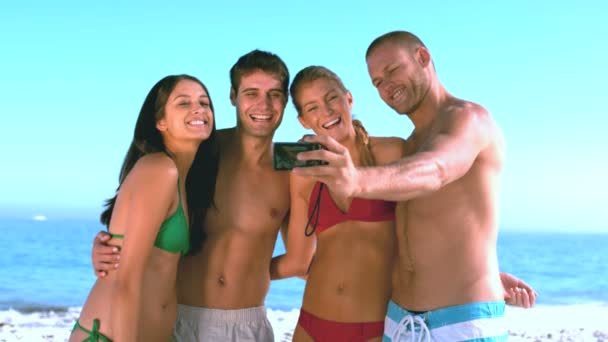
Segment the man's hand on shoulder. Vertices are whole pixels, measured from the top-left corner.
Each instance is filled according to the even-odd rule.
[[[95,237],[93,242],[92,257],[92,263],[96,277],[102,278],[106,276],[109,272],[118,268],[120,256],[120,250],[118,247],[109,245],[108,242],[111,238],[111,236],[108,232],[100,231]]]

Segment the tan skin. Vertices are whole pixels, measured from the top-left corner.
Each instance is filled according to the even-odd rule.
[[[82,309],[79,321],[86,329],[91,330],[94,319],[100,319],[100,332],[114,341],[166,341],[170,338],[176,314],[176,294],[175,279],[180,255],[154,247],[154,240],[163,221],[177,210],[179,202],[177,185],[180,187],[183,207],[187,211],[185,193],[185,179],[199,144],[210,135],[213,125],[213,114],[210,108],[208,95],[198,83],[188,80],[181,80],[170,94],[165,107],[165,115],[156,125],[173,159],[162,153],[153,153],[140,158],[124,180],[119,191],[109,228],[113,234],[124,234],[124,239],[111,239],[109,244],[122,248],[121,267],[103,280],[96,281]],[[80,330],[76,330],[70,337],[70,341],[81,341],[88,336]],[[161,283],[156,279],[168,279]]]
[[[269,265],[279,229],[286,219],[289,208],[289,177],[287,173],[272,170],[271,142],[274,132],[281,122],[287,99],[281,88],[280,80],[266,72],[256,71],[242,77],[239,89],[231,92],[230,98],[237,110],[238,120],[237,127],[218,131],[220,151],[219,171],[216,186],[215,209],[210,209],[206,217],[207,237],[201,252],[194,256],[182,258],[177,275],[178,281],[178,303],[187,305],[208,308],[229,309],[249,308],[263,305],[270,283]],[[110,271],[117,262],[109,247],[102,246],[102,240],[96,239],[93,254],[94,266],[97,273]]]
[[[309,271],[303,299],[302,308],[320,318],[340,322],[374,322],[383,321],[391,291],[391,266],[396,246],[395,244],[394,221],[376,222],[347,221],[334,225],[316,236],[306,237],[303,231],[308,220],[309,198],[315,183],[314,179],[295,176],[291,177],[292,186],[291,190],[292,203],[286,254],[274,258],[270,268],[273,279],[305,274],[314,252],[315,257]],[[305,128],[312,129],[318,134],[330,135],[348,147],[355,160],[359,159],[351,113],[352,95],[338,87],[335,81],[324,78],[301,84],[293,100],[301,105],[302,111],[299,118]],[[370,138],[371,151],[379,164],[383,164],[399,159],[404,152],[404,140],[397,138]],[[293,335],[293,341],[312,341],[309,335],[298,324]],[[347,212],[350,203],[347,199],[334,197],[334,201]],[[371,341],[381,341],[380,336]],[[328,126],[338,120],[337,124]]]
[[[326,183],[335,193],[344,198],[359,197],[400,201],[396,211],[398,254],[394,269],[392,299],[401,306],[413,311],[426,311],[469,302],[506,300],[527,307],[533,304],[537,295],[532,289],[507,275],[499,275],[496,253],[496,241],[498,225],[498,190],[504,155],[504,143],[500,131],[487,111],[479,105],[453,97],[443,87],[436,76],[428,50],[420,45],[407,49],[385,42],[372,51],[367,60],[370,75],[383,100],[399,113],[407,114],[415,125],[406,157],[390,165],[357,169],[348,150],[330,137],[312,137],[306,140],[322,143],[329,150],[300,153],[301,159],[323,159],[329,161],[329,166],[297,169],[293,172],[302,176],[311,176]],[[511,282],[503,287],[500,280]]]
[[[179,276],[180,282],[183,286],[179,288],[180,303],[199,306],[214,307],[236,308],[262,304],[268,288],[269,280],[269,276],[265,275],[267,270],[261,271],[242,281],[239,272],[233,276],[239,279],[234,281],[229,271],[235,266],[245,265],[249,266],[251,262],[258,262],[251,260],[251,255],[242,255],[243,251],[249,251],[249,245],[247,241],[243,241],[244,247],[230,245],[230,254],[227,254],[228,244],[223,244],[222,241],[228,241],[236,243],[240,241],[238,237],[243,235],[228,228],[212,234],[217,234],[218,238],[213,244],[214,248],[205,245],[204,253],[208,253],[206,257],[199,256],[189,260],[185,258],[180,269]],[[284,187],[278,186],[275,194],[267,199],[268,203],[259,200],[261,194],[260,189],[252,189],[244,192],[240,187],[233,186],[238,182],[231,182],[232,177],[226,177],[222,181],[223,173],[226,173],[226,169],[220,169],[220,174],[218,178],[218,184],[217,193],[228,196],[235,193],[251,193],[251,191],[258,194],[253,199],[254,204],[259,207],[254,210],[249,211],[247,205],[252,200],[246,201],[240,200],[238,195],[235,195],[225,202],[224,207],[232,205],[239,209],[239,215],[224,215],[222,219],[218,219],[219,223],[224,222],[232,222],[240,217],[246,217],[242,215],[248,215],[248,219],[242,221],[247,227],[241,229],[246,229],[260,220],[257,216],[259,213],[270,212],[274,206],[268,204],[273,202],[276,197],[282,199],[276,207],[284,209],[277,215],[282,219],[266,220],[268,226],[273,228],[269,228],[273,237],[275,237],[278,226],[285,217],[287,210],[286,206],[278,207],[278,205],[285,204],[290,202],[284,198],[289,198],[287,192],[278,190],[287,188],[286,173],[278,173],[270,171],[269,176],[264,176],[266,180],[273,180]],[[96,239],[96,243],[94,251],[94,262],[95,268],[99,275],[110,270],[116,262],[115,254],[112,254],[111,248],[103,247],[100,239]],[[266,267],[270,261],[272,249],[268,249],[264,243],[264,239],[261,238],[251,243],[252,250],[259,244],[263,245],[262,251],[253,253],[258,257],[262,255],[259,268],[264,261]],[[237,165],[238,161],[243,159],[242,157],[230,159],[226,154],[231,154],[235,151],[242,154],[239,150],[239,144],[233,143],[231,148],[222,147],[222,159],[221,163],[228,163],[228,165]],[[298,186],[297,181],[292,183],[292,200],[298,196],[302,199],[307,199],[310,193],[311,185],[306,185]],[[304,274],[308,268],[309,260],[302,263],[293,263],[285,268],[284,272],[290,272],[294,274]],[[374,295],[378,294],[378,298],[383,297],[376,303],[378,308],[382,307],[382,313],[379,319],[374,318],[374,320],[382,320],[386,309],[386,301],[389,297],[383,289],[378,291],[374,291]],[[229,130],[220,131],[220,139],[229,140],[224,142],[223,145],[229,145],[231,141],[241,141],[238,139],[229,139],[234,133],[237,137],[241,134],[238,128]],[[228,170],[232,170],[233,173],[240,175],[244,180],[240,183],[247,183],[248,186],[253,186],[249,180],[251,176],[251,172],[240,172],[239,169],[245,166],[239,163],[240,167],[232,166],[228,166]],[[508,288],[516,287],[512,284],[517,284],[522,287],[527,286],[518,279],[506,274],[505,275],[505,287]],[[311,258],[314,251],[303,247],[299,252],[295,251],[288,241],[288,252],[296,255],[302,253]],[[247,282],[249,288],[250,283],[254,284],[255,291],[239,291],[237,286],[242,282]],[[372,138],[372,147],[376,155],[379,146],[385,145],[382,138]],[[365,310],[348,310],[348,312],[367,313],[371,305],[365,303]],[[335,227],[324,233],[330,240],[332,232],[341,231]],[[338,245],[345,242],[340,242],[339,238],[335,238],[337,248],[343,248]],[[380,271],[378,272],[391,268],[386,266],[381,268],[374,267]],[[227,227],[238,227],[237,223],[229,223]],[[524,307],[523,301],[512,303]],[[221,203],[216,199],[216,204],[218,204],[218,208],[222,208]],[[214,237],[210,234],[208,242],[213,241]],[[385,285],[379,284],[378,288],[384,289]],[[305,222],[295,230],[301,230]],[[218,267],[210,263],[218,261]],[[385,277],[379,276],[375,279],[386,279]],[[364,227],[363,231],[368,232],[368,227]],[[311,295],[307,297],[315,298],[318,295]],[[294,234],[288,234],[288,240]],[[347,197],[334,196],[339,199]],[[233,263],[231,257],[237,258]],[[262,215],[261,219],[265,219],[266,215]],[[377,156],[378,160],[385,157]],[[263,190],[268,192],[266,185]],[[234,283],[238,284],[236,286],[230,287]],[[323,269],[319,266],[314,267],[318,269]],[[272,246],[274,246],[274,238],[272,240]],[[226,287],[226,280],[230,281]],[[371,244],[368,240],[363,242]],[[212,214],[208,219],[213,219]],[[223,240],[221,238],[222,236],[227,237]],[[296,201],[296,203],[302,203],[302,201]],[[333,259],[330,257],[324,257],[327,259]],[[269,159],[269,154],[261,154],[266,155]],[[259,264],[255,263],[252,268]],[[205,290],[200,289],[203,285]],[[299,334],[300,329],[295,333]],[[387,162],[390,157],[386,157]],[[202,268],[205,272],[200,272]],[[374,317],[379,316],[374,313]],[[271,163],[268,159],[268,165]],[[275,270],[270,272],[276,272],[276,267]],[[263,275],[258,278],[259,274]],[[335,285],[333,288],[338,289]],[[348,239],[353,237],[345,237]],[[307,303],[310,301],[305,299]],[[277,195],[286,196],[281,197]]]
[[[305,275],[309,270],[302,308],[320,318],[340,322],[380,322],[384,320],[387,304],[391,296],[391,273],[396,250],[394,222],[369,222],[349,221],[340,223],[315,236],[307,237],[301,231],[308,221],[309,201],[315,182],[313,178],[291,174],[291,206],[287,243],[287,254],[273,258],[271,266],[272,279]],[[314,130],[316,134],[329,136],[346,146],[356,165],[360,165],[359,154],[355,141],[355,131],[352,121],[352,95],[341,88],[334,80],[323,78],[300,85],[293,102],[299,103],[301,109],[299,120],[305,128]],[[406,142],[398,138],[380,138],[370,137],[370,147],[377,164],[384,165],[397,160],[407,153]],[[298,324],[293,337],[294,341],[312,341],[311,337]],[[347,212],[350,200],[334,196],[334,201]],[[380,336],[370,341],[381,341]],[[309,267],[314,252],[314,262]]]

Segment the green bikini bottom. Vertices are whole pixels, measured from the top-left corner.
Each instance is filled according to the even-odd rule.
[[[78,329],[90,335],[81,342],[112,342],[112,340],[107,337],[99,332],[99,319],[93,319],[93,327],[91,331],[88,330],[80,325],[79,320],[76,320],[75,324],[71,332],[73,332]],[[176,341],[172,336],[169,342],[174,342]]]
[[[99,332],[99,319],[93,319],[93,326],[91,331],[90,331],[80,325],[79,320],[76,320],[75,324],[71,332],[73,332],[78,329],[88,334],[89,336],[81,341],[84,342],[113,342],[109,338]]]

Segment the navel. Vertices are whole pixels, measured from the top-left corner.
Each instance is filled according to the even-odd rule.
[[[223,275],[221,275],[218,279],[218,284],[220,287],[224,287],[225,285],[225,279]]]
[[[345,285],[342,283],[340,283],[337,288],[336,291],[338,295],[342,295],[344,293],[345,289]]]

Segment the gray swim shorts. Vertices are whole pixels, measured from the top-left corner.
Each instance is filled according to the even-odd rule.
[[[266,310],[264,306],[242,309],[230,310],[212,309],[182,305],[178,305],[177,318],[173,334],[173,340],[180,342],[250,342],[274,342],[274,336],[272,327],[266,315]]]

